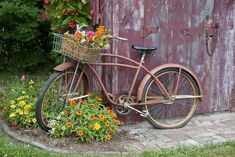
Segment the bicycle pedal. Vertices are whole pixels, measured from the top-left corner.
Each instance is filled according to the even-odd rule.
[[[149,116],[149,112],[147,110],[143,110],[141,114],[140,115],[140,116],[145,117],[145,118]]]

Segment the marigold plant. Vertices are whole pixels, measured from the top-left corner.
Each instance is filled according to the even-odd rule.
[[[116,114],[113,111],[112,113],[110,108],[106,107],[102,104],[101,98],[93,94],[85,100],[81,101],[76,101],[76,105],[74,105],[74,101],[70,101],[68,105],[65,108],[55,119],[50,121],[50,125],[52,129],[50,131],[50,135],[54,137],[74,136],[80,141],[85,142],[89,142],[93,140],[107,141],[112,139],[112,138],[117,131],[118,125],[122,124],[117,118]]]

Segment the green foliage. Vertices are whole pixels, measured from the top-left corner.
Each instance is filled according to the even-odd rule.
[[[52,31],[66,32],[67,31],[74,31],[76,26],[76,24],[88,26],[90,23],[91,18],[90,13],[90,1],[88,0],[62,0],[64,1],[58,0],[48,0],[50,1],[45,1],[45,12],[44,12],[42,17],[44,17],[48,15],[52,23],[51,27]]]
[[[6,70],[16,72],[35,71],[39,66],[47,65],[51,62],[49,53],[51,48],[51,39],[48,37],[50,29],[48,21],[42,22],[38,20],[38,15],[39,9],[35,1],[21,0],[1,0],[0,5],[0,56],[1,60],[0,65],[0,70]]]
[[[53,137],[57,137],[68,136],[74,135],[79,140],[83,142],[90,142],[93,140],[97,140],[106,141],[110,140],[117,129],[117,126],[120,125],[120,121],[117,118],[116,114],[109,108],[105,107],[102,103],[102,99],[94,94],[89,96],[87,100],[79,101],[78,102],[74,100],[70,101],[69,105],[65,107],[65,109],[54,119],[50,121],[51,128],[50,132]]]

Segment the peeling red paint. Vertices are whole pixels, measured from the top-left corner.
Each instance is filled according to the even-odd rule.
[[[139,54],[130,49],[132,44],[149,45],[154,45],[158,47],[158,51],[147,56],[146,61],[146,66],[151,68],[164,63],[178,63],[190,68],[197,76],[201,82],[204,92],[204,97],[203,101],[199,107],[198,112],[202,113],[227,110],[235,106],[234,100],[235,94],[235,70],[234,72],[235,64],[235,0],[174,0],[114,0],[93,0],[95,4],[99,1],[99,13],[100,22],[112,29],[114,35],[121,36],[129,39],[129,42],[117,41],[113,41],[110,53],[119,54],[138,60],[140,59]],[[122,68],[114,68],[112,69],[105,69],[103,74],[107,84],[111,91],[115,93],[120,92],[124,92],[129,89],[131,80],[134,74],[130,71]],[[209,55],[206,44],[206,34],[205,25],[211,22],[219,24],[216,46],[213,54]],[[141,28],[152,29],[158,28],[144,38],[141,37]]]

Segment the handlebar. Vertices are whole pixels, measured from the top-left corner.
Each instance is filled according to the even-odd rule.
[[[110,36],[109,38],[120,40],[127,41],[129,40],[126,38],[115,36]]]

